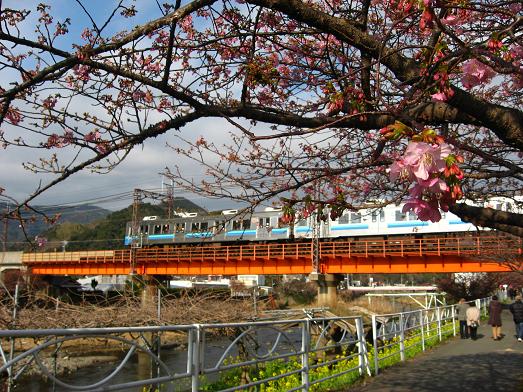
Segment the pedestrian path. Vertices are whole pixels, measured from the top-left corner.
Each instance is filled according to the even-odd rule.
[[[354,392],[482,392],[496,392],[500,391],[515,392],[523,392],[523,342],[518,342],[515,336],[515,327],[512,316],[508,310],[502,310],[502,332],[505,336],[499,342],[491,339],[491,328],[484,320],[478,329],[478,339],[474,341],[467,339],[460,339],[459,335],[424,353],[403,363],[384,370],[378,376],[366,378],[362,385],[352,387],[347,391]]]

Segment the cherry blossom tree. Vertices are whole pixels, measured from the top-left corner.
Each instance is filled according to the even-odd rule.
[[[466,221],[523,236],[523,218],[517,213],[456,202],[463,198],[479,202],[494,196],[519,197],[523,188],[523,113],[521,109],[523,82],[523,8],[518,0],[482,0],[478,2],[447,0],[312,0],[202,0],[149,3],[142,8],[132,0],[108,1],[106,12],[94,12],[89,1],[70,1],[69,18],[53,1],[35,5],[5,0],[0,3],[0,81],[0,136],[3,147],[42,150],[37,160],[24,164],[28,170],[56,176],[17,204],[28,207],[36,196],[82,170],[109,171],[125,159],[133,148],[164,133],[172,136],[172,152],[197,162],[205,177],[200,183],[187,178],[177,166],[166,170],[179,186],[212,197],[226,197],[249,202],[252,206],[275,201],[284,204],[288,220],[328,206],[332,218],[345,211],[407,200],[406,206],[422,219],[437,221],[441,211],[451,211]],[[210,118],[223,120],[217,129],[192,132],[193,138],[184,137],[180,131]]]

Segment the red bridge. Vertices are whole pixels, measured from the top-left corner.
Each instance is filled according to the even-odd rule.
[[[25,253],[22,257],[23,263],[35,274],[72,275],[128,274],[132,272],[145,275],[227,275],[250,274],[308,274],[312,272],[313,247],[311,241],[290,243],[246,244],[242,245],[214,245],[147,248],[115,250],[41,253]],[[319,272],[328,274],[349,273],[438,273],[463,272],[503,272],[522,268],[522,240],[516,237],[504,236],[470,236],[442,238],[371,240],[319,242]]]

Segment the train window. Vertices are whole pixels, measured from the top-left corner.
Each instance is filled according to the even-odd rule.
[[[246,230],[250,229],[251,224],[251,220],[249,219],[244,219],[242,222],[242,227],[245,231]]]
[[[413,211],[409,211],[407,214],[408,220],[410,221],[414,220],[418,220],[417,216]]]
[[[215,232],[218,232],[224,229],[226,224],[225,221],[214,221],[214,225],[213,227]]]
[[[240,230],[241,228],[241,222],[236,220],[233,220],[232,223],[232,229],[235,230]]]
[[[183,232],[185,231],[185,224],[183,223],[176,223],[176,227],[175,229],[176,233]]]
[[[361,223],[361,213],[357,212],[352,212],[350,215],[350,219],[351,223]]]
[[[154,234],[161,234],[161,225],[154,225]]]
[[[199,222],[193,222],[191,226],[191,230],[192,232],[196,232],[199,231]]]
[[[168,224],[164,224],[162,228],[162,233],[170,233],[170,225]]]
[[[300,219],[296,222],[296,226],[303,227],[308,226],[307,224],[307,220],[305,219]]]
[[[202,222],[200,226],[200,229],[203,233],[203,231],[207,231],[209,226],[208,222]]]
[[[377,211],[372,211],[372,215],[371,213],[372,218],[372,222],[377,222],[379,215],[379,220],[380,222],[384,222],[385,220],[385,212],[384,210],[381,210]]]
[[[349,222],[349,215],[347,212],[339,217],[338,222],[340,224],[348,224]]]
[[[140,227],[140,233],[148,234],[149,230],[149,226],[147,225],[143,225],[141,226]]]
[[[406,214],[404,213],[400,210],[396,210],[395,215],[395,220],[398,221],[405,221],[407,218]]]
[[[258,223],[258,227],[262,228],[265,227],[269,227],[270,225],[270,218],[259,218]]]
[[[503,209],[503,205],[499,203],[497,204],[496,205],[496,209],[498,210],[502,210]]]

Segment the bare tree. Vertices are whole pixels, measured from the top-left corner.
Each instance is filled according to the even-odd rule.
[[[125,159],[133,148],[158,135],[170,133],[174,152],[197,162],[206,178],[199,183],[186,178],[176,166],[166,171],[181,187],[212,197],[237,199],[256,205],[280,198],[286,203],[288,215],[329,205],[335,216],[345,209],[360,209],[373,200],[376,207],[405,198],[413,179],[402,175],[392,181],[386,169],[401,159],[406,147],[416,142],[453,148],[445,157],[445,170],[430,173],[430,179],[443,181],[434,197],[435,208],[449,209],[466,221],[523,236],[523,221],[520,214],[454,203],[461,197],[479,201],[494,196],[518,197],[523,187],[522,37],[523,15],[519,0],[477,2],[388,0],[305,1],[293,0],[200,0],[157,3],[156,9],[121,0],[106,13],[96,13],[85,0],[70,1],[70,17],[57,19],[53,1],[25,10],[25,2],[0,3],[0,54],[2,86],[0,92],[0,137],[4,147],[41,150],[41,157],[23,164],[31,171],[54,174],[55,178],[16,204],[30,208],[32,200],[54,185],[85,169],[105,173]],[[203,131],[190,140],[179,135],[179,129],[200,124],[207,118],[222,118],[228,129]],[[228,142],[221,141],[211,132],[227,133]],[[136,26],[129,30],[117,30],[115,26]],[[419,162],[431,157],[418,153]]]

